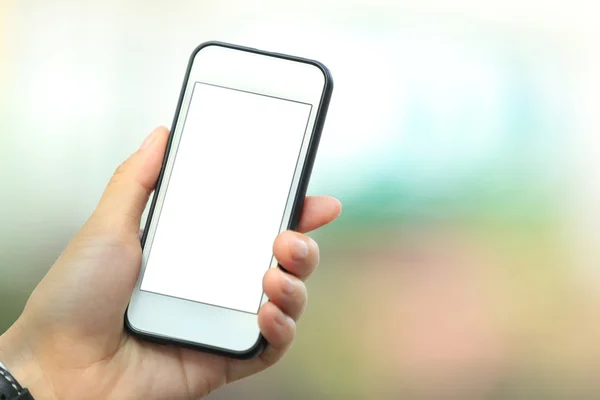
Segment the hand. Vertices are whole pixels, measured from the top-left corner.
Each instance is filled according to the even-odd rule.
[[[0,338],[0,359],[14,375],[38,399],[197,399],[228,383],[256,373],[276,363],[292,344],[296,329],[295,323],[304,311],[307,299],[304,282],[318,265],[319,251],[315,241],[298,232],[283,232],[274,242],[274,255],[289,273],[276,269],[269,270],[264,279],[264,290],[271,301],[263,305],[258,315],[259,327],[270,346],[257,358],[250,360],[236,360],[172,346],[159,345],[139,340],[123,331],[124,314],[137,279],[141,262],[141,249],[138,235],[141,215],[157,180],[168,137],[168,129],[160,127],[156,129],[136,152],[116,170],[96,209],[31,295],[22,314],[12,327]],[[328,197],[308,197],[305,202],[299,232],[308,232],[333,221],[342,209],[338,200]]]

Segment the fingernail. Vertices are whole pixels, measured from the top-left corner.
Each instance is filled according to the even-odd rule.
[[[156,129],[149,134],[143,142],[140,147],[140,150],[142,150],[146,148],[152,143],[156,136]]]
[[[308,255],[309,249],[308,245],[305,240],[303,240],[295,236],[291,245],[291,255],[294,261],[301,261],[305,259]]]
[[[288,296],[294,293],[295,289],[295,283],[291,277],[284,273],[284,281],[282,289],[283,293]]]

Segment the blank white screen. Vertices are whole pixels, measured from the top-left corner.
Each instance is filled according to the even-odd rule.
[[[150,248],[141,285],[142,290],[256,314],[262,298],[262,279],[272,260],[272,244],[279,231],[312,105],[196,82],[190,102],[170,178],[163,181],[161,190],[167,190],[161,212],[152,218],[159,218],[153,241],[145,243]]]

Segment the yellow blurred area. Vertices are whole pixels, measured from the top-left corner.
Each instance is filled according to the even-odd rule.
[[[276,368],[212,394],[212,399],[511,399],[594,399],[600,397],[600,238],[600,28],[597,2],[422,0],[384,1],[299,0],[281,1],[81,1],[1,0],[0,17],[0,304],[0,332],[16,319],[29,293],[93,209],[110,174],[156,124],[170,125],[189,53],[200,41],[219,40],[318,59],[330,67],[335,78],[335,90],[309,192],[339,196],[345,208],[339,221],[314,234],[322,249],[321,268],[309,282],[309,309],[298,327],[298,337],[290,353]]]

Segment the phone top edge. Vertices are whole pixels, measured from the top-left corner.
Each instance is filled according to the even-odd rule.
[[[328,67],[323,64],[322,62],[312,59],[274,52],[251,47],[239,45],[213,40],[204,42],[197,46],[192,52],[190,59],[190,66],[196,54],[204,48],[211,46],[216,46],[268,56],[309,64],[318,68],[324,76],[326,90],[331,90],[333,87],[333,79],[332,74]]]

